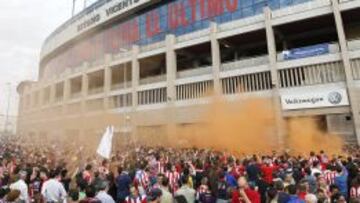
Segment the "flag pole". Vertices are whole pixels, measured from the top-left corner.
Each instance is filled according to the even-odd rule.
[[[72,0],[72,10],[71,17],[75,16],[74,15],[75,9],[75,4],[76,0]]]

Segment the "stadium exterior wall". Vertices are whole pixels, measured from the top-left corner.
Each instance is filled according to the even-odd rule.
[[[347,11],[360,8],[359,1],[316,0],[275,10],[265,7],[262,13],[245,18],[219,24],[212,22],[208,28],[178,36],[170,33],[165,35],[165,40],[143,45],[133,45],[125,52],[113,54],[106,54],[103,61],[85,62],[78,67],[65,69],[63,73],[55,74],[44,77],[35,83],[23,84],[18,90],[20,97],[18,127],[18,133],[27,136],[52,137],[72,131],[79,136],[85,136],[90,130],[98,134],[110,123],[114,124],[118,132],[122,132],[127,126],[134,135],[140,127],[163,126],[167,132],[173,130],[177,125],[202,122],[201,114],[205,112],[210,101],[205,92],[212,91],[230,101],[237,101],[247,98],[266,98],[271,100],[276,113],[276,133],[279,137],[279,142],[283,141],[286,134],[285,119],[289,117],[321,115],[325,116],[329,131],[341,134],[350,142],[360,143],[360,121],[359,112],[360,84],[360,40],[347,40],[341,14]],[[274,35],[274,27],[326,15],[334,16],[338,41],[326,44],[317,44],[281,53],[276,52],[276,39]],[[264,29],[266,33],[267,55],[225,63],[221,62],[221,52],[219,40],[229,37]],[[177,50],[205,43],[211,43],[212,66],[198,70],[177,71],[176,56]],[[166,60],[166,74],[155,78],[140,79],[140,60],[164,53]],[[131,79],[113,88],[111,83],[113,67],[130,63]],[[90,78],[96,73],[101,78],[103,85],[97,89],[90,89],[94,85]],[[77,94],[72,92],[72,84],[82,84]]]

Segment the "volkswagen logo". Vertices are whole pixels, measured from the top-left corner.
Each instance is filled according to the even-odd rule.
[[[330,92],[328,96],[328,100],[331,104],[335,105],[340,103],[342,100],[342,96],[339,92],[333,91],[335,92]]]

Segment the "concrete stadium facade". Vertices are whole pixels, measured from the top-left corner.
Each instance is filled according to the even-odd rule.
[[[207,93],[211,91],[230,101],[237,101],[247,98],[269,98],[276,113],[276,133],[281,143],[287,133],[284,121],[290,117],[305,116],[316,117],[325,131],[341,135],[347,142],[360,143],[360,0],[291,0],[287,1],[267,0],[203,0],[151,1],[101,0],[68,21],[49,36],[42,48],[38,81],[24,81],[17,87],[20,98],[17,132],[25,136],[52,139],[65,134],[70,135],[74,138],[92,134],[100,136],[106,125],[112,123],[118,133],[140,134],[145,131],[152,131],[156,134],[167,134],[178,126],[202,123],[201,115],[210,101]]]

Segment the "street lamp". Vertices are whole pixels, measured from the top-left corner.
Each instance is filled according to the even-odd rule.
[[[123,132],[126,136],[127,133],[131,133],[131,130],[129,126],[129,122],[131,118],[130,117],[127,113],[128,113],[126,109],[128,105],[127,100],[127,94],[125,90],[124,93],[122,100],[123,100],[122,103],[124,107],[124,123]],[[127,88],[127,63],[126,61],[124,67],[123,65],[124,70],[123,72],[124,90],[128,89]],[[120,52],[125,53],[129,51],[129,50],[124,48],[120,48]]]
[[[7,129],[9,122],[9,117],[10,105],[11,89],[11,83],[9,82],[7,83],[6,83],[8,87],[8,92],[7,105],[6,114],[4,126],[4,132],[6,133],[8,129]]]

